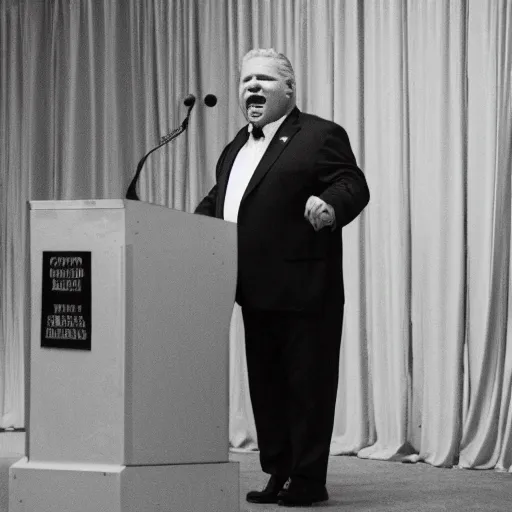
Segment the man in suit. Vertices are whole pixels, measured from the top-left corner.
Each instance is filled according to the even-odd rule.
[[[250,396],[253,408],[262,470],[271,476],[264,490],[248,492],[247,500],[256,503],[278,503],[285,506],[307,505],[327,500],[326,477],[336,398],[344,300],[342,269],[342,244],[341,229],[359,215],[370,199],[364,175],[357,166],[346,132],[337,124],[299,111],[295,104],[295,81],[293,69],[287,57],[272,50],[255,49],[245,55],[242,61],[238,100],[248,123],[225,148],[217,162],[215,186],[196,208],[195,213],[213,216],[237,223],[238,243],[238,272],[236,300],[241,307],[244,322]]]

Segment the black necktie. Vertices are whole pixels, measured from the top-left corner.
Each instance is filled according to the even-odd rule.
[[[252,135],[256,141],[257,140],[264,137],[264,134],[262,128],[254,125],[253,124]]]

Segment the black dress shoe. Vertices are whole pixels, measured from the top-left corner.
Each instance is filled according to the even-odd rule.
[[[292,479],[288,487],[282,490],[278,494],[277,501],[278,505],[291,507],[296,506],[310,506],[314,503],[326,501],[330,498],[324,485],[309,483],[298,483]]]
[[[246,498],[247,502],[263,504],[273,503],[277,503],[278,494],[281,490],[288,479],[287,477],[281,477],[272,475],[267,483],[266,487],[261,491],[251,491],[247,494]]]

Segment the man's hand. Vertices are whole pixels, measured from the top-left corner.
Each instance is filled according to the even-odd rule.
[[[311,224],[316,231],[318,231],[326,226],[333,226],[335,223],[335,213],[333,207],[323,201],[323,200],[316,196],[310,196],[306,203],[304,216]]]

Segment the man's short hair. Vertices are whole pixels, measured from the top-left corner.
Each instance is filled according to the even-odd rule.
[[[241,65],[249,59],[257,57],[264,57],[273,59],[278,62],[281,73],[287,83],[293,90],[295,93],[295,84],[296,86],[295,74],[291,63],[285,55],[276,51],[272,48],[265,49],[259,48],[255,48],[246,53],[242,59]]]

